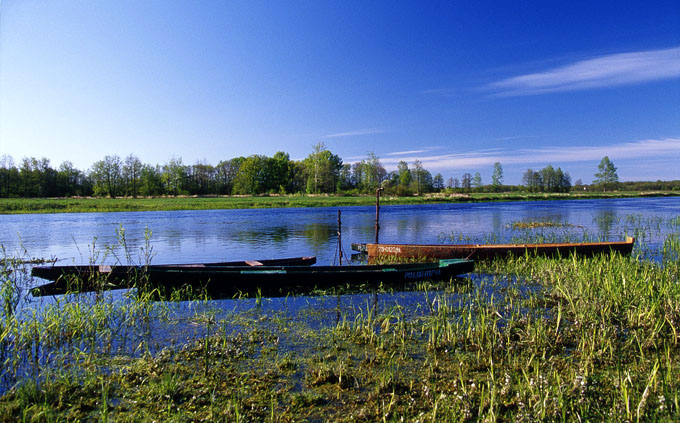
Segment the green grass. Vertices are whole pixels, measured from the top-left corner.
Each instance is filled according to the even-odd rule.
[[[0,214],[39,213],[117,212],[122,211],[162,211],[185,210],[265,208],[365,206],[375,205],[375,195],[353,196],[330,195],[326,196],[289,195],[285,196],[184,197],[150,198],[115,198],[67,198],[45,199],[0,199]],[[403,205],[466,202],[519,201],[562,199],[613,198],[625,198],[645,196],[674,196],[680,193],[671,191],[661,192],[622,192],[602,193],[598,192],[561,194],[533,193],[499,193],[443,194],[434,194],[421,197],[402,197],[386,196],[381,198],[381,205]]]
[[[0,421],[249,421],[280,422],[307,421],[419,421],[423,422],[496,421],[679,421],[680,415],[680,244],[675,230],[678,220],[642,220],[631,218],[641,228],[668,226],[673,232],[663,244],[661,262],[608,254],[589,259],[574,257],[555,259],[521,257],[479,263],[471,283],[423,286],[419,304],[402,303],[398,296],[379,294],[383,300],[339,308],[330,316],[314,304],[336,302],[335,296],[309,298],[310,306],[295,317],[267,306],[268,298],[241,299],[250,305],[228,313],[202,298],[188,303],[191,316],[176,316],[174,302],[151,302],[148,297],[115,300],[110,297],[65,297],[23,318],[15,317],[17,268],[4,272],[0,337],[4,377],[15,378],[15,385],[0,398]],[[132,346],[133,354],[123,354],[108,348],[114,339],[130,339],[150,328],[155,319],[169,325],[191,325],[202,336],[158,351],[143,343]],[[7,266],[24,266],[18,261],[6,260]]]

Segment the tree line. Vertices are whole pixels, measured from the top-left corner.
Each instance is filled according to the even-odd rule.
[[[560,168],[554,169],[551,165],[539,170],[528,169],[523,175],[522,186],[503,185],[503,168],[499,162],[494,163],[491,184],[484,184],[480,173],[463,173],[461,178],[452,177],[445,181],[440,173],[433,175],[417,160],[410,165],[402,160],[395,171],[387,172],[374,152],[369,154],[363,161],[349,164],[328,149],[320,142],[304,160],[290,160],[288,153],[278,152],[271,157],[260,155],[243,156],[221,161],[216,165],[201,162],[191,165],[184,164],[181,158],[173,158],[163,165],[144,164],[135,154],[122,158],[116,155],[108,155],[96,162],[86,171],[78,170],[70,161],[65,161],[56,169],[52,167],[49,159],[24,158],[17,165],[9,155],[0,156],[0,198],[10,198],[91,196],[108,197],[136,197],[140,196],[302,194],[336,193],[355,194],[371,193],[381,186],[387,194],[401,196],[420,195],[432,192],[489,192],[500,191],[567,192],[571,189],[584,189],[580,179],[573,187],[569,174]],[[606,156],[598,167],[598,172],[591,188],[610,190],[620,186],[614,164]],[[678,190],[680,184],[658,182],[652,185]],[[624,183],[632,188],[631,183]]]

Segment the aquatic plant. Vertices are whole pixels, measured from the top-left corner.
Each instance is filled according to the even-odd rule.
[[[587,259],[573,256],[556,259],[515,257],[477,263],[477,271],[464,282],[418,283],[408,291],[376,288],[359,293],[326,291],[305,297],[268,298],[261,296],[214,301],[200,293],[183,292],[157,302],[157,294],[138,290],[70,295],[39,300],[26,297],[25,284],[34,283],[19,271],[3,272],[3,279],[20,287],[20,299],[10,295],[4,304],[14,305],[12,313],[4,312],[0,334],[4,393],[0,400],[0,421],[59,420],[364,421],[675,421],[680,414],[680,262],[676,220],[628,218],[612,224],[649,234],[655,245],[644,242],[634,256],[602,255]],[[568,228],[576,239],[580,228]]]

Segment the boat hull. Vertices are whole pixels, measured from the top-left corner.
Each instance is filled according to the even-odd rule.
[[[123,280],[142,275],[150,269],[161,268],[204,268],[227,267],[264,266],[309,266],[316,263],[316,257],[312,256],[308,257],[301,257],[246,261],[215,262],[209,263],[185,264],[172,264],[141,266],[129,265],[78,265],[56,266],[34,266],[31,271],[32,276],[48,280],[56,281],[63,278],[70,277],[77,277],[84,280],[93,279],[101,276],[105,276],[109,279],[114,280]]]
[[[400,264],[390,265],[334,266],[275,266],[241,267],[184,268],[167,266],[149,268],[142,279],[136,281],[135,287],[146,289],[158,289],[164,293],[176,289],[186,287],[213,295],[226,296],[242,293],[255,293],[268,296],[284,295],[338,286],[351,287],[364,284],[401,284],[423,280],[435,280],[448,279],[474,270],[474,263],[470,260],[455,259],[429,263]],[[68,292],[84,292],[83,288],[69,289],[68,284],[57,282],[41,286],[31,291],[34,296],[62,294]],[[110,289],[132,287],[124,284],[102,285],[101,289]]]
[[[386,244],[354,244],[353,248],[368,254],[369,262],[374,261],[380,257],[395,257],[407,259],[439,259],[468,258],[477,260],[490,259],[509,256],[537,255],[549,257],[567,257],[573,254],[581,256],[590,256],[606,253],[618,253],[624,255],[631,255],[635,239],[629,236],[626,241],[616,242],[570,243],[524,244],[493,244],[489,245],[479,244],[451,245]]]

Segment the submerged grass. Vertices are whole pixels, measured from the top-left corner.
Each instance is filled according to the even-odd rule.
[[[283,299],[278,308],[270,308],[271,299],[260,298],[215,302],[199,299],[182,303],[150,301],[146,296],[66,296],[21,314],[19,268],[3,272],[3,313],[0,340],[6,390],[0,401],[1,421],[263,421],[268,422],[317,421],[678,421],[680,417],[680,272],[678,232],[672,227],[663,244],[660,260],[604,255],[588,259],[573,256],[559,259],[520,257],[479,263],[468,284],[420,285],[411,302],[396,294],[338,295]],[[195,328],[195,335],[154,347],[150,340],[159,323]],[[295,313],[285,308],[307,301]]]

